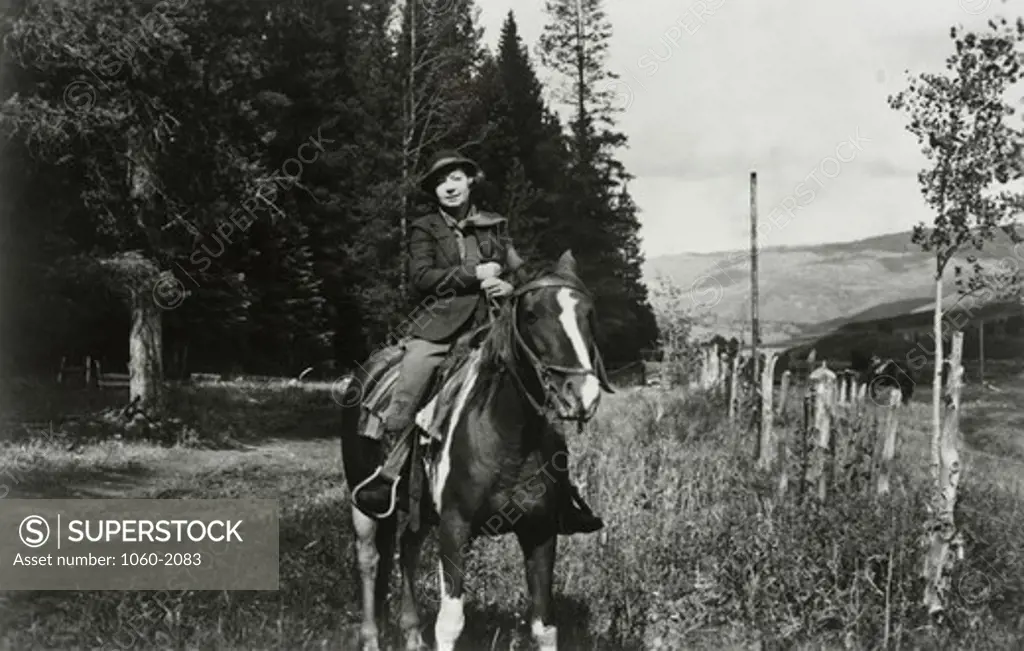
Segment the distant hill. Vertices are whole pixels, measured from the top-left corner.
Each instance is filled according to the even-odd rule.
[[[767,343],[795,338],[837,327],[853,319],[876,318],[911,310],[929,301],[933,295],[934,257],[911,243],[911,233],[907,231],[872,237],[857,241],[793,247],[768,247],[759,252],[760,317],[763,337]],[[650,288],[656,287],[658,275],[669,277],[675,285],[691,293],[694,313],[702,315],[713,331],[738,334],[748,325],[750,308],[749,281],[750,275],[749,250],[708,254],[684,253],[654,257],[647,261],[644,270],[645,280]],[[964,251],[957,259],[964,265],[968,254],[975,253],[983,262],[990,263],[1013,254],[1011,240],[1001,234],[999,239],[986,245],[982,252]],[[954,292],[953,269],[948,268],[946,293]],[[1018,262],[1024,268],[1024,249]]]

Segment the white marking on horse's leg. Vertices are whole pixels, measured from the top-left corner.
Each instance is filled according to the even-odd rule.
[[[356,546],[362,591],[363,620],[360,627],[360,640],[362,651],[379,651],[379,646],[375,607],[375,586],[380,557],[376,544],[377,521],[367,516],[353,506],[353,520],[356,536]]]
[[[575,351],[580,364],[585,370],[594,370],[579,325],[575,309],[578,302],[569,288],[561,288],[557,294],[557,301],[561,309],[559,320]],[[600,384],[595,374],[587,374],[584,378],[580,393],[581,402],[585,410],[589,411],[600,396]]]
[[[435,635],[437,651],[454,651],[455,643],[462,631],[464,624],[463,598],[459,597],[448,597],[443,563],[439,560],[438,567],[439,591],[441,596],[440,600],[441,604],[435,625]]]
[[[406,532],[402,535],[400,542],[400,561],[402,576],[402,610],[400,618],[400,624],[406,644],[406,651],[422,651],[425,647],[420,628],[419,612],[415,594],[415,581],[420,552],[423,539],[422,529],[416,533]]]
[[[547,626],[539,619],[534,619],[531,626],[531,631],[540,651],[557,651],[557,628],[553,625]]]
[[[432,496],[437,513],[442,513],[442,493],[450,471],[451,465],[450,449],[452,444],[453,434],[458,423],[467,400],[478,376],[479,368],[479,358],[474,358],[469,361],[470,366],[459,392],[454,409],[451,415],[442,453],[437,465],[437,469],[432,488]]]

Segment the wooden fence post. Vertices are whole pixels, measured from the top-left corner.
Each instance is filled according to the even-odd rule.
[[[738,353],[732,360],[731,374],[729,380],[730,384],[729,389],[729,419],[730,423],[735,423],[739,400],[738,391],[739,385],[740,357]]]
[[[694,352],[691,359],[687,363],[688,370],[687,375],[687,388],[691,393],[699,389],[702,373],[702,360],[698,354]],[[665,361],[662,364],[662,377],[661,384],[664,385],[664,375]]]
[[[887,495],[891,489],[891,472],[896,446],[897,432],[899,420],[899,407],[901,400],[901,394],[899,388],[891,388],[889,394],[889,401],[885,413],[881,434],[880,457],[877,464],[878,470],[876,493],[880,496]]]
[[[836,374],[823,364],[810,375],[814,407],[814,422],[812,433],[815,439],[814,452],[808,466],[807,481],[812,486],[816,486],[816,493],[819,501],[825,502],[827,498],[830,454],[831,450],[831,419],[835,401]]]
[[[718,362],[719,376],[716,383],[715,391],[716,395],[724,395],[728,391],[729,385],[729,369],[728,359],[725,352],[720,352],[718,356]]]
[[[676,353],[675,338],[669,340],[666,345],[662,346],[661,353],[661,360],[659,366],[659,386],[661,393],[668,390],[672,381],[672,366],[675,362]],[[693,389],[695,382],[691,375],[691,380],[689,384],[689,388]],[[700,359],[697,366],[701,366]],[[704,372],[699,369],[698,373]]]
[[[791,380],[791,371],[787,369],[782,373],[779,395],[779,399],[777,408],[777,412],[780,416],[784,414],[787,403],[788,394]]]
[[[704,388],[707,390],[715,388],[719,381],[720,375],[720,362],[717,344],[713,344],[707,353],[708,357],[709,374],[708,383]]]
[[[956,332],[952,338],[952,349],[948,364],[942,398],[944,408],[939,453],[939,466],[932,468],[934,484],[932,502],[929,506],[928,535],[928,550],[924,560],[922,574],[926,581],[923,602],[929,613],[933,615],[944,610],[944,603],[949,584],[949,571],[957,558],[962,555],[963,545],[962,538],[955,525],[954,512],[957,499],[960,476],[960,445],[959,418],[964,369],[961,363],[963,347],[963,332]]]
[[[710,374],[708,355],[708,349],[706,345],[700,348],[701,370],[701,374],[699,386],[700,389],[704,389],[707,385]]]
[[[699,359],[698,363],[699,367],[699,374],[697,379],[695,388],[699,390],[706,386],[709,371],[707,361],[706,346],[701,346],[698,351]]]
[[[707,384],[710,372],[707,354],[707,347],[706,345],[699,348],[700,366],[700,373],[698,389],[703,389]]]
[[[785,418],[785,409],[791,371],[787,370],[782,373],[779,401],[776,411],[783,419],[783,426],[778,433],[777,438],[778,475],[777,490],[777,499],[781,501],[788,491],[789,483],[790,442],[792,435],[788,426],[789,420]]]
[[[775,353],[770,352],[764,354],[765,359],[760,379],[761,387],[761,412],[757,466],[763,470],[770,470],[775,459],[776,453],[776,444],[773,438],[773,424],[775,412],[773,407],[774,389],[774,370],[779,357]]]
[[[806,491],[811,470],[811,442],[813,431],[813,410],[814,398],[812,390],[808,390],[803,394],[802,403],[802,409],[803,413],[802,426],[798,435],[797,449],[799,464],[799,474],[797,482],[799,495],[803,496]]]

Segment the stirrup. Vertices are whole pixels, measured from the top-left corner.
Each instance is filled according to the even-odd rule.
[[[356,499],[359,492],[367,487],[370,483],[379,478],[386,482],[390,482],[390,497],[388,509],[384,513],[368,514],[377,519],[386,518],[393,514],[397,505],[397,490],[401,480],[402,470],[414,445],[415,425],[410,425],[400,435],[394,446],[390,451],[382,464],[378,466],[370,476],[358,484],[352,491],[351,499],[355,507],[363,510]]]
[[[382,513],[366,513],[376,519],[385,519],[394,513],[397,505],[397,491],[401,478],[400,474],[391,480],[391,484],[389,505],[388,509]],[[351,500],[354,506],[362,511],[363,508],[356,499],[359,492],[376,479],[381,476],[384,466],[380,465],[369,477],[357,485],[352,491],[351,496]],[[386,477],[383,481],[387,481]]]

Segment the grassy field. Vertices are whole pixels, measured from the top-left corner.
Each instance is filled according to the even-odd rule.
[[[555,590],[561,649],[776,649],[981,648],[1021,648],[1024,643],[1024,439],[1021,435],[1024,378],[1008,377],[994,383],[997,390],[968,389],[964,421],[966,460],[960,515],[967,539],[967,556],[954,579],[949,625],[931,628],[920,612],[919,536],[924,518],[928,404],[919,401],[903,416],[896,493],[882,502],[860,494],[841,494],[825,509],[767,500],[769,481],[752,470],[738,433],[720,421],[721,407],[695,398],[670,399],[659,421],[652,391],[628,390],[607,398],[596,422],[572,443],[574,477],[608,525],[605,536],[561,538]],[[336,431],[338,408],[327,391],[238,385],[177,389],[173,408],[179,419],[166,445],[116,440],[102,421],[70,418],[101,407],[95,394],[76,392],[55,397],[49,390],[26,388],[4,398],[6,438],[0,461],[12,497],[154,497],[173,498],[261,497],[281,500],[281,589],[276,592],[187,592],[159,600],[145,592],[0,592],[0,649],[351,649],[359,616],[352,536]],[[513,538],[476,540],[468,572],[467,620],[460,649],[529,649],[528,606],[521,555]],[[420,587],[428,640],[436,610],[433,540],[424,551]]]

